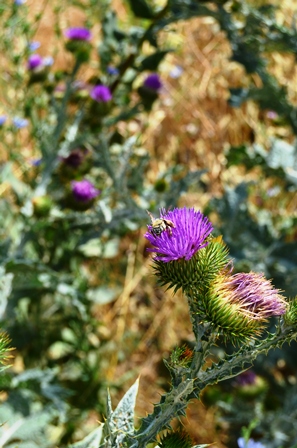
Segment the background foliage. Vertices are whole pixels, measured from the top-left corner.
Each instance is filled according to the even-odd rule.
[[[296,146],[296,27],[291,18],[296,5],[294,1],[282,2],[281,9],[267,2],[203,2],[180,0],[165,2],[131,0],[127,1],[24,3],[5,1],[0,5],[2,70],[0,83],[2,110],[7,119],[1,126],[0,274],[1,278],[1,328],[7,332],[15,349],[13,366],[1,374],[1,400],[1,444],[6,447],[63,446],[83,438],[107,412],[105,405],[107,385],[117,401],[140,372],[142,376],[137,411],[144,416],[161,389],[168,388],[168,375],[161,360],[175,346],[192,340],[185,302],[178,294],[174,297],[156,288],[142,235],[148,222],[146,208],[157,215],[159,207],[190,205],[204,210],[215,224],[217,234],[222,233],[238,269],[261,271],[289,296],[296,295],[295,279],[297,274],[296,215],[297,153]],[[189,409],[187,425],[196,443],[215,443],[219,447],[235,447],[243,427],[256,420],[251,432],[254,437],[265,434],[275,447],[296,445],[294,391],[296,380],[294,344],[257,361],[255,370],[265,385],[249,397],[240,398],[239,386],[231,382],[205,392],[205,409],[197,403]],[[71,182],[87,177],[102,193],[85,211],[71,197]],[[90,48],[70,53],[63,31],[70,26],[85,26],[93,30]],[[41,41],[40,55],[54,57],[54,62],[39,79],[27,68],[31,41]],[[109,105],[94,102],[88,93],[95,84],[109,85],[114,98]],[[143,91],[146,76],[159,72],[163,87],[158,93]],[[68,166],[65,160],[77,149],[86,155],[79,167]],[[28,120],[28,125],[20,129],[15,123],[15,116]],[[191,426],[191,417],[204,423],[198,430]],[[278,422],[273,427],[267,423],[272,420]],[[284,425],[283,414],[290,416]]]

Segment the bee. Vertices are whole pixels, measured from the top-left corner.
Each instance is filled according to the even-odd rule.
[[[151,213],[147,210],[148,215],[150,216],[152,229],[151,228],[151,232],[154,236],[158,236],[164,231],[168,231],[168,232],[171,237],[172,233],[172,232],[171,228],[175,228],[175,227],[174,223],[170,220],[163,218],[157,218],[155,219]]]

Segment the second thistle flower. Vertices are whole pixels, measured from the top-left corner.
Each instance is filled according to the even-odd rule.
[[[257,337],[263,330],[269,317],[285,315],[287,303],[283,296],[279,294],[279,290],[273,287],[270,281],[265,278],[263,274],[251,272],[227,275],[222,271],[216,278],[210,287],[207,294],[200,299],[204,302],[204,308],[207,320],[213,323],[225,336],[237,341],[244,339]]]

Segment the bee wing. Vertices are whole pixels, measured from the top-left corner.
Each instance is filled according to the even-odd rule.
[[[152,223],[153,223],[153,222],[155,219],[151,213],[147,210],[146,210],[150,218]]]

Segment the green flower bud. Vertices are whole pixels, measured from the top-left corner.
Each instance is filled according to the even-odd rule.
[[[48,216],[53,205],[52,200],[49,196],[39,196],[41,197],[36,197],[32,199],[32,200],[34,215],[38,217],[44,217]]]
[[[284,316],[284,318],[286,325],[293,325],[297,323],[297,295],[295,298],[288,303],[288,308],[286,313]]]

